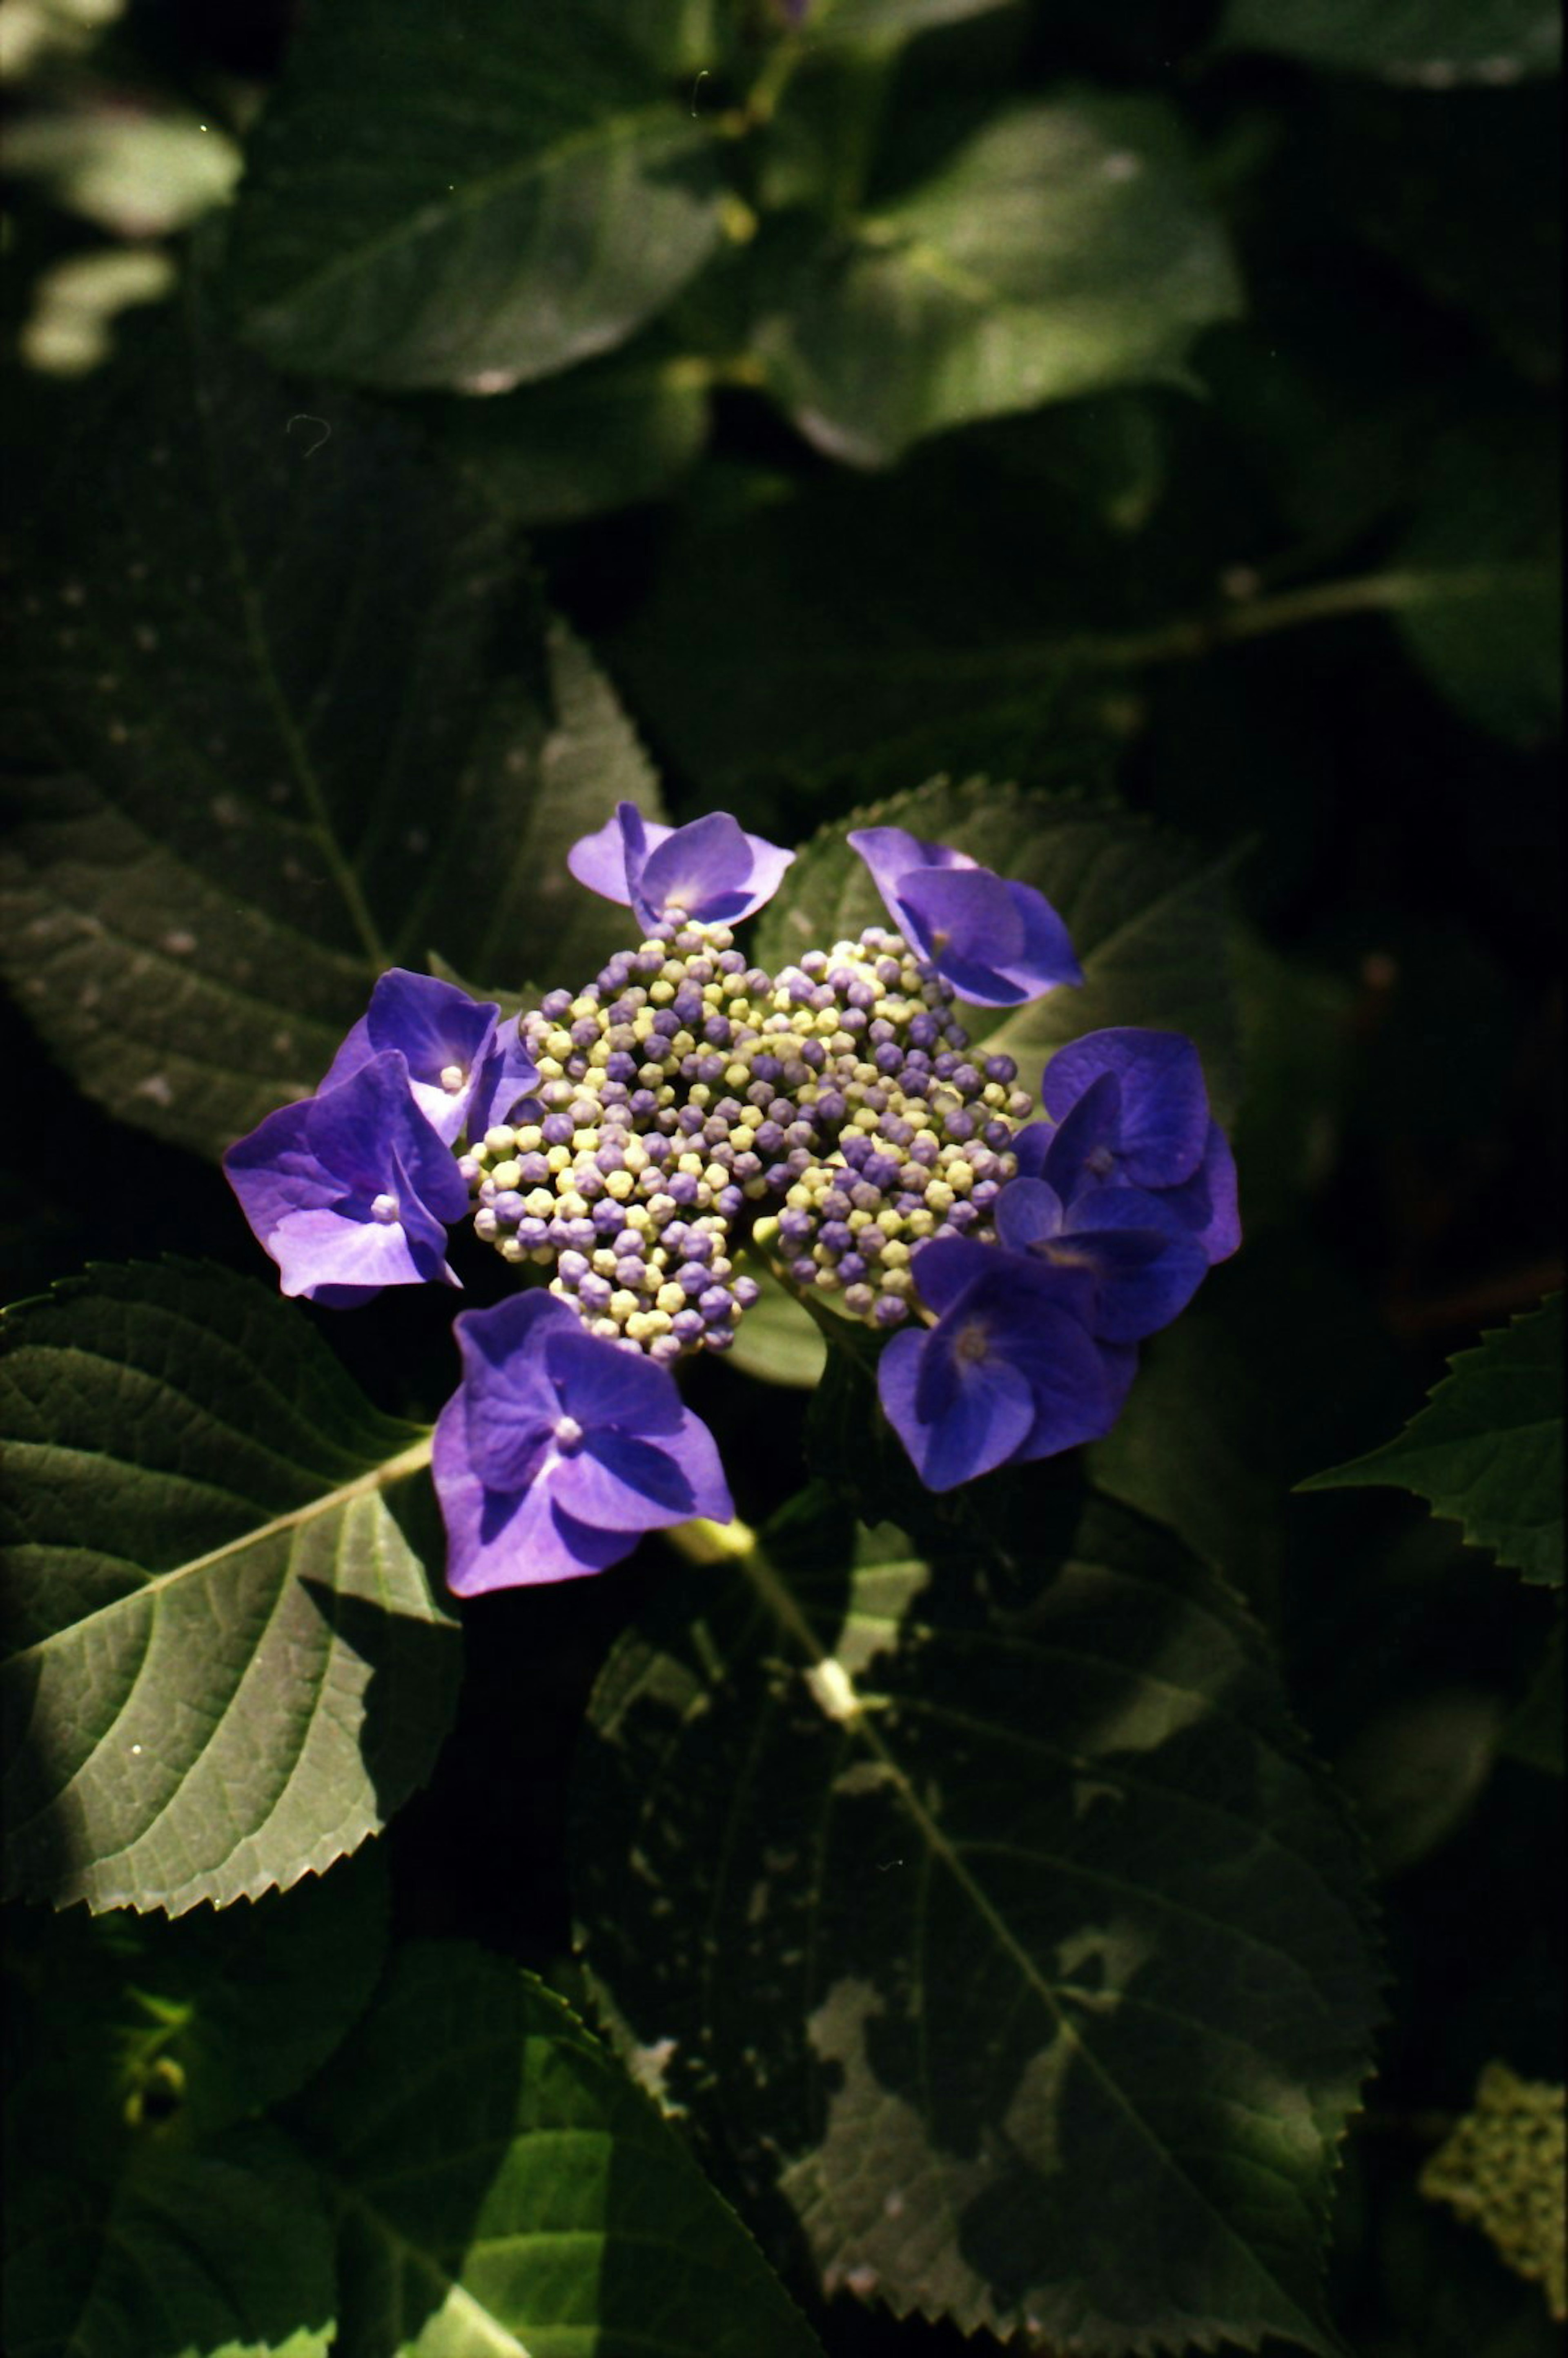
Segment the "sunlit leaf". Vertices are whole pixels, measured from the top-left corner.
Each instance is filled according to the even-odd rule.
[[[564,849],[622,796],[656,807],[650,770],[610,689],[581,646],[542,611],[497,516],[464,497],[408,432],[345,395],[283,384],[250,357],[216,343],[195,319],[147,364],[109,380],[39,511],[13,669],[24,715],[9,845],[0,861],[3,957],[27,1011],[84,1088],[124,1118],[211,1154],[317,1083],[381,970],[442,952],[460,971],[577,986],[625,935],[614,911],[571,882]]]
[[[818,2347],[743,2229],[707,2182],[674,2129],[557,1996],[535,1979],[471,1945],[424,1942],[400,1952],[372,2010],[297,2110],[298,2125],[336,2201],[341,2294],[340,2358],[449,2358],[470,2353],[526,2358],[806,2358]]]
[[[457,1639],[395,1507],[427,1460],[427,1437],[372,1410],[297,1314],[263,1287],[211,1269],[168,1261],[156,1268],[101,1269],[7,1314],[0,1336],[0,1407],[7,1444],[6,1572],[12,1619],[4,1677],[6,1886],[22,1896],[181,1912],[205,1898],[222,1906],[320,1871],[377,1831],[428,1773],[455,1700]]]
[[[1374,1996],[1356,1844],[1304,1753],[1258,1632],[1229,1594],[1150,1526],[1115,1508],[1035,1491],[1002,1531],[980,1507],[952,1518],[934,1556],[887,1527],[849,1538],[817,1505],[773,1526],[754,1556],[667,1585],[619,1644],[596,1689],[577,1794],[578,1888],[589,1968],[623,2037],[659,2056],[665,2100],[687,2108],[716,2171],[772,2250],[804,2253],[819,2284],[1004,2333],[1019,2329],[1085,2356],[1274,2336],[1314,2353],[1337,2351],[1316,2284],[1335,2148],[1365,2065]]]
[[[1386,1484],[1414,1492],[1427,1500],[1434,1513],[1460,1521],[1467,1542],[1485,1548],[1531,1582],[1561,1585],[1563,1578],[1563,1296],[1556,1293],[1541,1308],[1484,1336],[1479,1347],[1457,1355],[1424,1407],[1395,1439],[1366,1455],[1314,1475],[1297,1487],[1306,1490]]]
[[[1129,383],[1180,380],[1185,351],[1197,330],[1238,308],[1238,288],[1222,233],[1184,164],[1174,122],[1156,102],[1081,95],[1010,108],[977,132],[930,177],[875,209],[784,280],[757,330],[754,347],[769,385],[806,435],[830,454],[860,465],[887,464],[922,436],[963,422]]]
[[[281,82],[254,134],[234,224],[229,286],[246,333],[276,362],[315,373],[390,386],[457,386],[483,391],[546,375],[622,342],[691,276],[719,239],[719,185],[711,135],[621,29],[613,8],[571,0],[471,0],[458,22],[413,0],[344,0],[304,18]]]

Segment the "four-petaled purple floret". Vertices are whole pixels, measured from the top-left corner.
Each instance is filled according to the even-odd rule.
[[[666,1368],[584,1331],[575,1312],[557,1298],[535,1292],[457,1318],[456,1331],[463,1363],[463,1380],[436,1425],[431,1467],[449,1537],[448,1585],[459,1595],[557,1581],[599,1571],[626,1556],[643,1532],[701,1517],[728,1522],[734,1512],[713,1437],[684,1403]]]
[[[847,839],[865,862],[888,911],[903,936],[968,1001],[979,1005],[1012,1006],[1033,1000],[1053,986],[1083,984],[1083,973],[1062,920],[1036,888],[997,874],[954,848],[925,841],[899,827],[882,827],[851,831]]]
[[[674,910],[698,923],[733,924],[754,913],[774,895],[795,854],[744,831],[729,814],[713,813],[678,828],[646,820],[633,804],[623,800],[603,827],[574,844],[568,855],[568,869],[578,881],[606,899],[631,907],[645,933]]]
[[[331,1088],[273,1113],[226,1153],[222,1165],[253,1231],[279,1269],[283,1292],[341,1308],[367,1301],[385,1287],[432,1282],[458,1282],[446,1261],[446,1229],[468,1209],[468,1191],[449,1152],[416,1107],[406,1060],[398,1050],[380,1052]]]

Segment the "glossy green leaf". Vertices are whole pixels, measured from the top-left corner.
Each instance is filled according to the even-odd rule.
[[[720,184],[710,135],[652,59],[621,30],[615,8],[568,0],[474,0],[456,20],[410,0],[342,0],[304,19],[282,81],[253,137],[229,257],[228,290],[248,337],[283,365],[384,386],[453,386],[481,392],[544,376],[618,344],[666,303],[719,241]]]
[[[1025,794],[1011,786],[934,780],[912,794],[892,798],[827,827],[804,849],[762,920],[759,956],[778,962],[888,919],[865,866],[845,839],[850,827],[897,825],[922,838],[953,845],[998,871],[1037,886],[1064,919],[1085,972],[1083,989],[1059,989],[1019,1011],[976,1011],[969,1028],[989,1054],[1009,1054],[1019,1062],[1024,1087],[1036,1087],[1040,1064],[1059,1045],[1087,1032],[1127,1023],[1184,1033],[1199,1046],[1216,1110],[1224,1118],[1233,1097],[1236,1071],[1235,1019],[1227,969],[1225,861],[1203,863],[1180,841],[1114,806]]]
[[[1530,1581],[1561,1586],[1563,1575],[1563,1296],[1556,1293],[1539,1309],[1484,1336],[1479,1347],[1458,1354],[1423,1408],[1396,1438],[1366,1455],[1312,1476],[1297,1487],[1304,1490],[1389,1484],[1425,1498],[1434,1513],[1461,1522],[1466,1541],[1490,1552]]]
[[[768,384],[805,434],[829,454],[865,467],[889,463],[922,436],[961,423],[1120,384],[1182,378],[1184,354],[1195,331],[1238,308],[1238,288],[1221,230],[1187,170],[1173,120],[1156,102],[1083,95],[1010,108],[979,129],[929,178],[859,220],[848,235],[804,261],[776,293],[755,333],[755,349]]]
[[[12,669],[25,716],[0,871],[0,953],[27,1012],[83,1088],[126,1120],[214,1155],[276,1105],[313,1088],[382,970],[442,953],[461,971],[578,985],[625,935],[615,912],[570,882],[564,849],[622,795],[657,807],[648,766],[611,691],[579,643],[543,614],[494,514],[466,499],[406,430],[341,395],[282,384],[248,356],[215,343],[196,317],[144,364],[106,381],[37,517]]]
[[[298,2108],[297,2124],[335,2200],[342,2322],[337,2358],[454,2358],[470,2353],[528,2358],[809,2358],[818,2346],[743,2229],[706,2181],[675,2130],[557,1996],[534,1977],[469,1944],[422,1942],[398,1954],[374,2006]]]
[[[812,0],[804,27],[813,46],[832,47],[839,43],[879,45],[899,42],[924,31],[991,12],[1011,0]]]
[[[294,1309],[257,1284],[211,1268],[168,1262],[95,1272],[8,1314],[0,1331],[0,1402],[9,1465],[5,1533],[11,1626],[3,1678],[6,1886],[20,1896],[182,1912],[204,1898],[221,1906],[318,1873],[377,1832],[428,1772],[454,1706],[457,1637],[404,1524],[419,1502],[405,1489],[427,1462],[428,1437],[371,1409]]]
[[[15,2172],[11,2178],[4,2304],[5,2346],[12,2358],[325,2358],[333,2342],[334,2286],[330,2239],[314,2176],[276,2131],[247,2125],[195,2152],[150,2136],[138,2142],[111,2189],[63,2170]]]
[[[1387,0],[1370,8],[1361,0],[1229,0],[1219,35],[1227,46],[1271,50],[1321,66],[1368,73],[1439,91],[1470,81],[1500,88],[1530,74],[1555,71],[1562,57],[1561,16],[1542,0]]]
[[[1308,2352],[1337,2352],[1316,2285],[1335,2148],[1365,2066],[1375,1996],[1355,1841],[1305,1755],[1258,1632],[1230,1594],[1139,1518],[1044,1490],[1004,1535],[982,1505],[950,1517],[937,1556],[921,1555],[891,1526],[850,1536],[818,1507],[773,1526],[754,1555],[670,1584],[618,1645],[596,1689],[577,1790],[578,1889],[589,1967],[624,2038],[657,2058],[665,2101],[686,2107],[717,2172],[771,2249],[804,2252],[821,2287],[1104,2357],[1274,2336]]]

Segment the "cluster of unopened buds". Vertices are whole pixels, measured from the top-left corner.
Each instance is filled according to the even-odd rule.
[[[449,1537],[449,1582],[459,1594],[575,1576],[617,1562],[646,1530],[734,1512],[712,1435],[681,1401],[671,1363],[729,1347],[759,1287],[737,1264],[744,1251],[814,1303],[889,1334],[877,1366],[880,1401],[925,1485],[935,1491],[1104,1435],[1121,1411],[1141,1340],[1169,1322],[1239,1239],[1234,1167],[1191,1042],[1162,1030],[1112,1029],[1079,1037],[1051,1058],[1035,1103],[1009,1056],[972,1055],[954,1003],[1011,1008],[1084,979],[1062,922],[1040,892],[893,827],[851,833],[892,920],[768,975],[735,946],[732,929],[774,894],[793,857],[717,814],[672,830],[625,805],[568,855],[577,880],[633,912],[642,936],[577,992],[558,988],[516,1017],[428,975],[387,973],[312,1097],[271,1114],[224,1159],[232,1186],[288,1293],[347,1306],[398,1284],[457,1281],[446,1260],[447,1230],[463,1218],[526,1279],[519,1293],[456,1320],[463,1378],[435,1428],[432,1468]]]

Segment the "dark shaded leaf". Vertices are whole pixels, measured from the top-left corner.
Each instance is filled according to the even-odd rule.
[[[1255,1627],[1180,1548],[1117,1508],[1032,1493],[1017,1545],[991,1553],[975,1535],[994,1526],[978,1500],[928,1558],[889,1526],[859,1535],[809,1507],[773,1527],[753,1556],[667,1586],[612,1655],[594,1694],[575,1823],[589,1967],[625,2037],[659,2056],[665,2098],[688,2109],[716,2169],[772,2248],[823,2286],[1095,2354],[1176,2349],[1225,2337],[1251,2348],[1268,2332],[1309,2351],[1336,2351],[1315,2283],[1335,2148],[1365,2063],[1373,1990],[1355,1843],[1303,1753]]]

